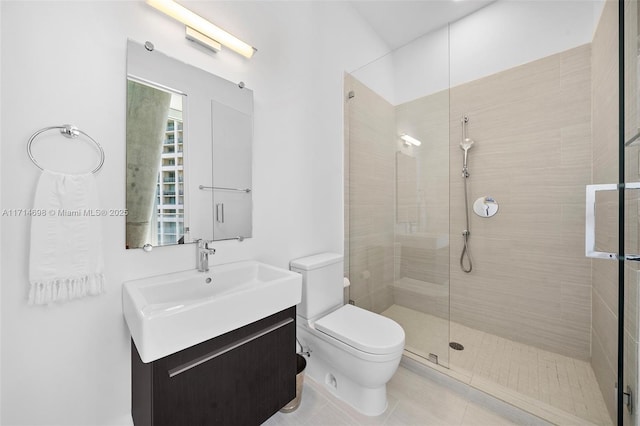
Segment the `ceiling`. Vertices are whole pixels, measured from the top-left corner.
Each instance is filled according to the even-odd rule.
[[[370,1],[356,0],[350,2],[360,15],[370,24],[373,29],[392,50],[404,45],[413,40],[423,35],[472,13],[496,0],[416,0],[412,1],[402,0],[384,0]]]

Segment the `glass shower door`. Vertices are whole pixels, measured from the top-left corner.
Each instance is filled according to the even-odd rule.
[[[349,298],[355,305],[389,317],[399,323],[405,330],[407,352],[424,359],[445,366],[449,365],[449,113],[448,27],[444,27],[417,39],[412,42],[345,76],[345,233],[346,273],[351,282]]]
[[[618,67],[609,71],[593,68],[593,180],[594,184],[587,187],[585,247],[586,255],[594,259],[592,265],[593,276],[592,363],[610,412],[619,426],[637,424],[638,358],[639,339],[638,328],[638,307],[640,268],[639,212],[640,208],[640,124],[638,14],[638,0],[617,3],[625,7],[618,10],[618,34],[611,44],[619,48],[611,53],[610,63],[618,63]],[[594,54],[598,54],[598,46],[594,45]],[[617,140],[617,149],[613,147],[613,140]],[[609,393],[612,387],[615,391],[614,396]],[[608,303],[609,309],[601,309]]]

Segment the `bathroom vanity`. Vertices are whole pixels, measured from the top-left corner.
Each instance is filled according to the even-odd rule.
[[[296,361],[296,305],[301,301],[301,275],[288,270],[250,260],[214,266],[207,272],[192,270],[128,281],[123,284],[123,313],[132,337],[131,351],[132,379],[132,415],[135,425],[256,425],[262,423],[295,397]]]
[[[178,352],[148,363],[143,363],[133,340],[131,344],[132,379],[132,417],[136,426],[147,425],[259,425],[296,397],[295,383],[296,369],[295,346],[295,307],[291,307],[268,317]]]

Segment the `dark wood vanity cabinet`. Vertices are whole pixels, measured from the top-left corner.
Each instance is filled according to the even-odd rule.
[[[295,384],[296,368],[295,341],[295,306],[233,331],[157,360],[146,364],[141,361],[137,349],[132,340],[132,417],[136,426],[151,425],[181,426],[200,425],[259,425],[284,406],[296,396]]]

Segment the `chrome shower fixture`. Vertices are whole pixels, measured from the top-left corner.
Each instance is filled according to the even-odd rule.
[[[462,120],[462,140],[460,143],[460,147],[464,152],[462,176],[464,180],[464,195],[465,207],[466,229],[464,229],[462,233],[463,239],[463,249],[460,258],[460,266],[462,271],[469,274],[473,268],[469,247],[470,229],[467,181],[469,177],[467,160],[468,154],[468,150],[472,147],[475,142],[471,139],[467,137],[467,125],[469,121],[469,117],[465,115]]]
[[[465,178],[468,177],[468,151],[473,145],[476,142],[467,136],[467,125],[469,121],[468,116],[464,115],[462,122],[462,140],[460,143],[460,148],[464,151],[463,164],[463,175]]]

